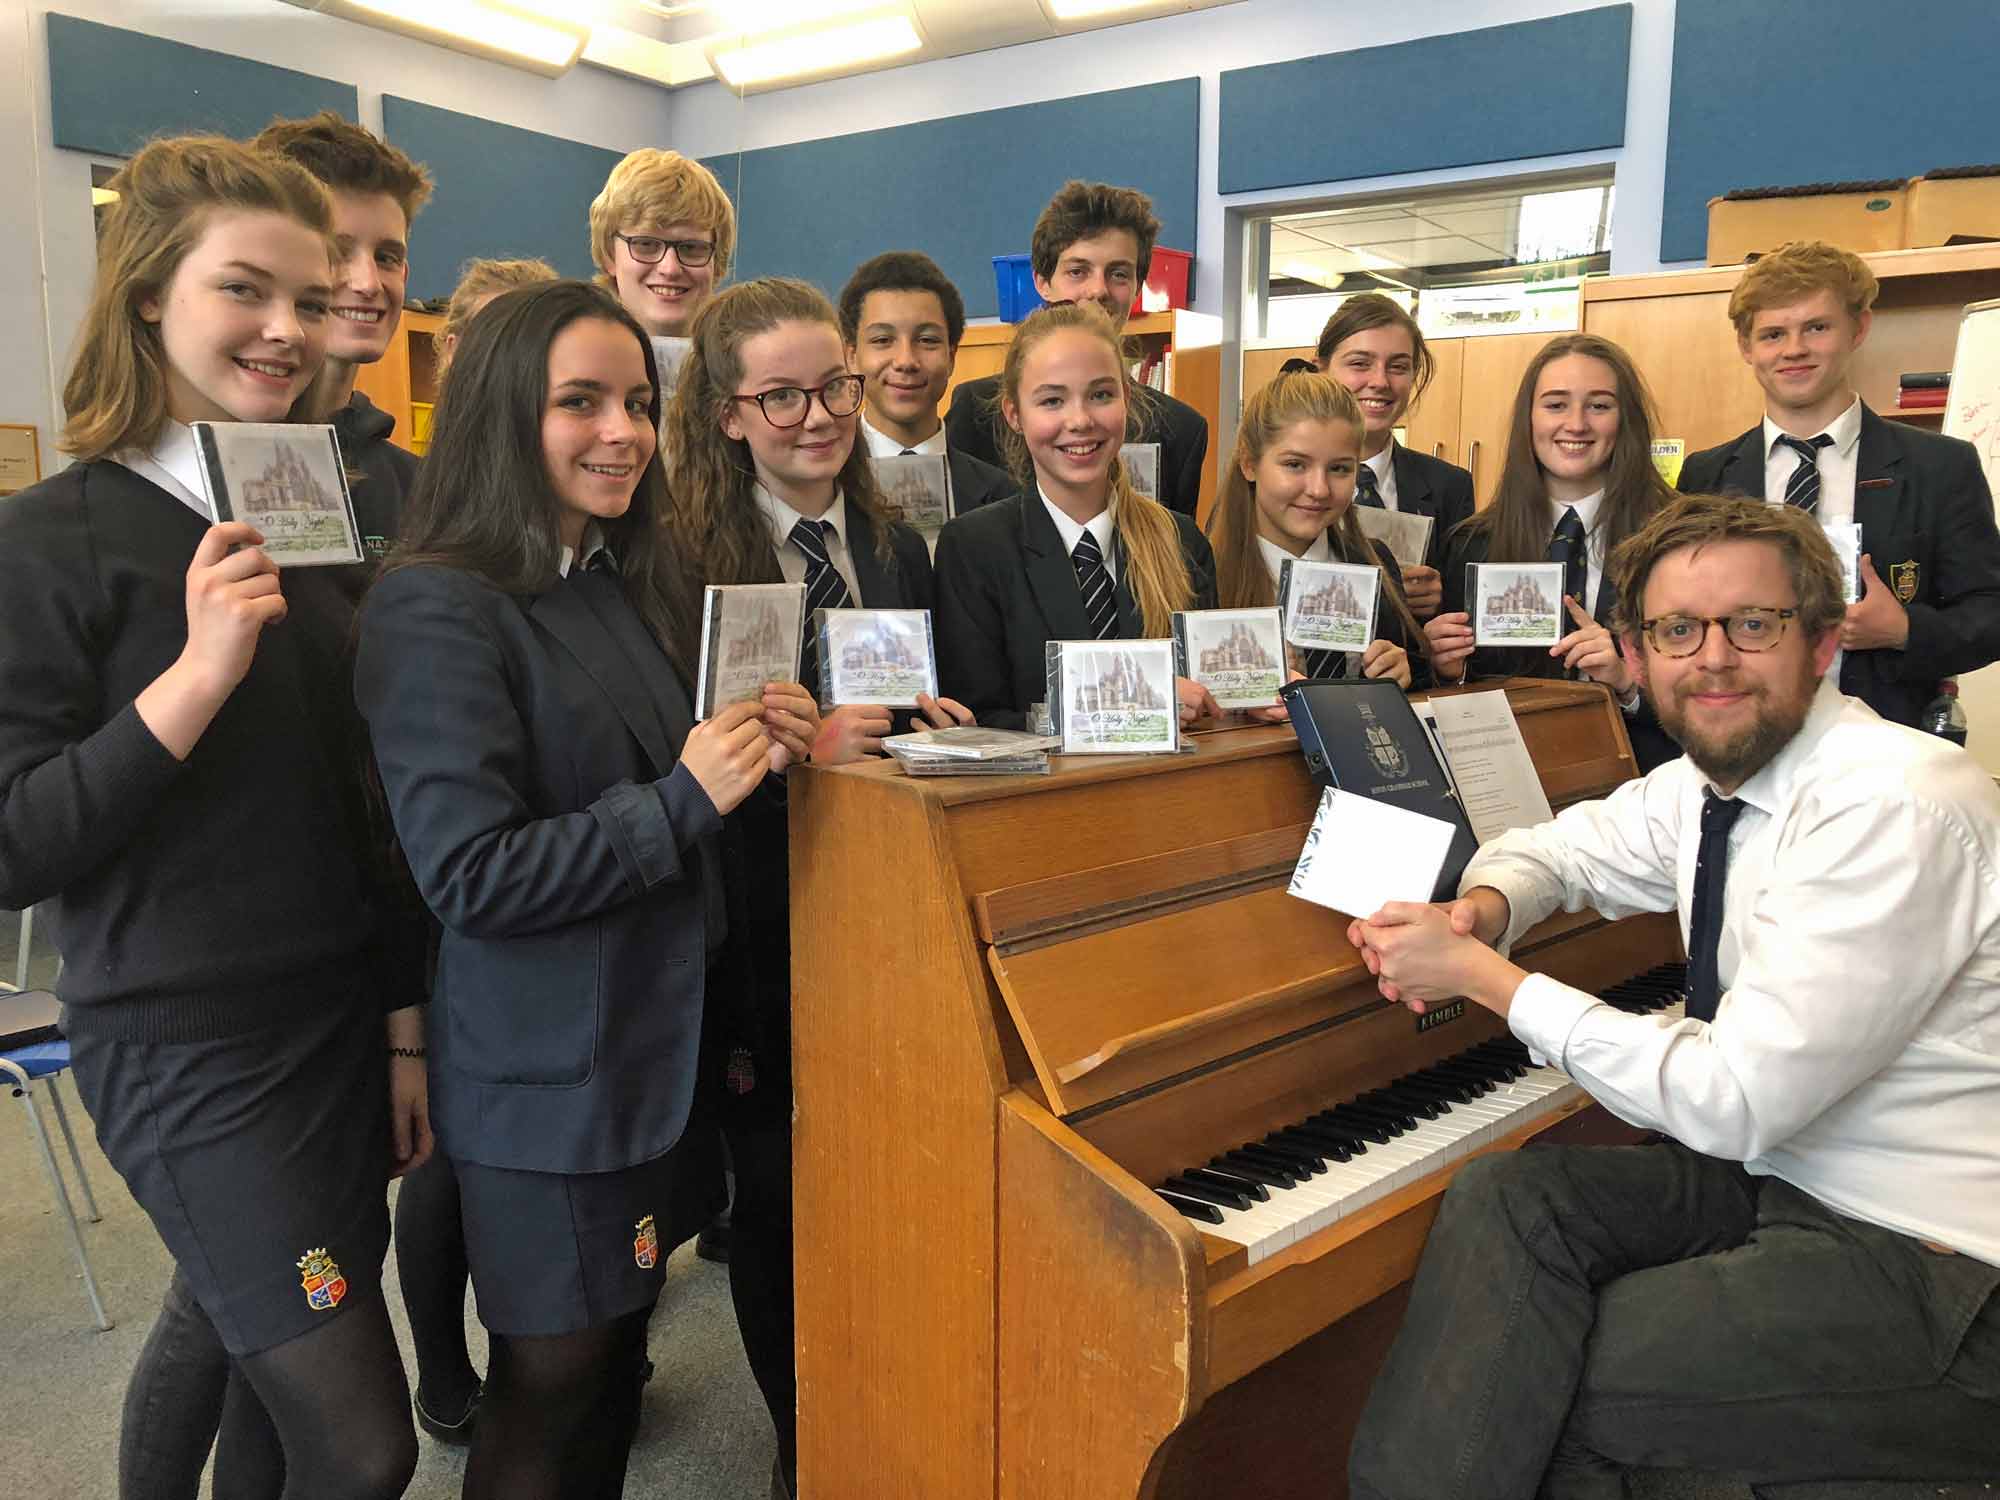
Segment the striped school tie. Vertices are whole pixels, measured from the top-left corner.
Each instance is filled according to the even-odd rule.
[[[1312,680],[1332,680],[1345,677],[1347,670],[1347,658],[1349,653],[1336,649],[1308,648],[1304,650],[1304,667],[1306,676]]]
[[[1789,435],[1778,436],[1777,443],[1793,450],[1799,457],[1799,463],[1787,480],[1783,504],[1815,514],[1821,488],[1818,462],[1819,450],[1832,446],[1833,438],[1823,433],[1805,441]]]
[[[1580,517],[1574,507],[1566,507],[1552,535],[1546,554],[1547,561],[1564,565],[1564,593],[1580,603],[1584,603],[1587,587],[1587,535]],[[1569,630],[1567,614],[1564,610],[1564,631]]]
[[[1095,537],[1086,530],[1072,553],[1072,561],[1079,588],[1094,638],[1102,640],[1115,638],[1119,632],[1113,581]]]
[[[801,657],[801,676],[808,691],[816,694],[820,691],[815,616],[816,610],[852,608],[855,602],[843,577],[831,562],[825,534],[832,530],[829,522],[800,519],[791,531],[789,540],[806,558],[805,587],[804,639]]]
[[[1364,462],[1359,465],[1357,472],[1357,484],[1354,503],[1361,506],[1386,509],[1385,503],[1380,493],[1379,482],[1375,472],[1371,466]]]

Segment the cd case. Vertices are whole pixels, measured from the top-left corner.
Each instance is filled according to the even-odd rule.
[[[949,487],[947,461],[943,454],[908,454],[879,457],[874,460],[877,483],[895,519],[922,532],[937,532],[950,518]]]
[[[1553,646],[1567,634],[1564,600],[1565,565],[1558,563],[1486,564],[1467,564],[1465,596],[1473,619],[1475,646]]]
[[[819,702],[824,705],[860,704],[915,708],[919,694],[938,696],[938,682],[930,610],[850,609],[818,609],[813,622],[819,662]]]
[[[1178,696],[1175,689],[1174,644],[1171,640],[1101,641],[1049,641],[1046,648],[1048,696],[1064,754],[1174,753],[1180,749]]]
[[[1361,652],[1375,639],[1382,572],[1378,566],[1288,559],[1281,565],[1278,589],[1285,641],[1302,648]]]
[[[1217,705],[1224,710],[1275,706],[1286,675],[1280,611],[1272,607],[1264,608],[1180,611],[1173,614],[1172,625],[1178,673],[1208,688]]]
[[[1843,582],[1843,602],[1852,605],[1860,600],[1863,590],[1861,569],[1862,541],[1862,524],[1851,523],[1821,523],[1840,566]]]
[[[1386,547],[1402,569],[1424,566],[1435,521],[1431,516],[1374,506],[1356,506],[1353,512],[1364,535]]]
[[[1119,457],[1128,481],[1136,491],[1156,500],[1160,494],[1160,445],[1156,443],[1128,443],[1121,446]]]
[[[197,422],[191,425],[206,499],[215,522],[249,523],[263,535],[262,550],[281,567],[360,564],[365,556],[335,430],[331,425]]]
[[[760,700],[766,682],[796,682],[799,674],[805,594],[804,584],[757,584],[753,585],[711,585],[705,588],[697,692],[697,717],[705,721],[729,703]]]
[[[918,730],[885,738],[884,748],[898,754],[914,753],[963,760],[988,760],[1016,758],[1059,748],[1060,738],[975,725]]]

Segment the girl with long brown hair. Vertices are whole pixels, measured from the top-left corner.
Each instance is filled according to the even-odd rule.
[[[1673,494],[1652,462],[1653,409],[1643,381],[1627,352],[1608,339],[1578,332],[1553,338],[1535,355],[1517,388],[1505,460],[1492,501],[1447,538],[1441,612],[1425,626],[1437,681],[1448,685],[1476,676],[1576,674],[1609,687],[1626,714],[1642,770],[1679,754],[1653,720],[1609,625],[1617,599],[1604,574],[1604,560],[1614,548],[1640,528]],[[1533,648],[1476,647],[1466,597],[1468,564],[1564,561],[1569,572],[1564,603],[1574,628],[1545,653]]]
[[[694,318],[689,349],[664,423],[671,501],[669,530],[684,559],[680,626],[689,654],[697,648],[701,586],[792,581],[806,586],[808,613],[821,607],[931,608],[932,575],[928,548],[919,533],[891,518],[858,430],[863,380],[848,369],[836,311],[822,293],[803,281],[769,277],[720,291]],[[780,782],[762,790],[729,819],[728,848],[736,863],[726,977],[711,981],[705,1022],[700,1127],[690,1155],[725,1141],[734,1176],[729,1258],[731,1287],[745,1350],[778,1432],[778,1479],[789,1493],[795,1471],[790,1170],[790,943],[787,811]],[[845,705],[826,714],[811,756],[816,763],[838,763],[879,752],[894,717],[881,705]],[[971,722],[971,713],[949,699],[923,699],[922,716],[935,726]],[[709,1170],[688,1173],[708,1194],[697,1210],[719,1209],[720,1161],[711,1148]],[[801,672],[812,692],[819,680],[810,648]],[[677,1219],[676,1232],[691,1232],[707,1220],[705,1214]]]
[[[1131,382],[1115,327],[1095,304],[1065,303],[1040,308],[1020,325],[1008,350],[1000,387],[1006,458],[1022,492],[952,520],[938,539],[936,628],[941,680],[987,724],[1018,729],[1045,692],[1045,647],[1048,640],[1166,638],[1174,611],[1215,607],[1214,555],[1192,518],[1169,510],[1131,487],[1118,453],[1133,429]],[[1184,678],[1176,682],[1182,720],[1218,711],[1205,688]]]
[[[1278,570],[1286,558],[1374,565],[1384,572],[1378,635],[1361,654],[1361,676],[1393,679],[1406,689],[1412,685],[1412,649],[1424,636],[1402,592],[1401,572],[1389,550],[1365,536],[1354,514],[1353,499],[1364,431],[1362,414],[1352,394],[1343,386],[1318,373],[1282,373],[1246,400],[1234,454],[1211,520],[1219,606],[1229,609],[1275,605]],[[1327,677],[1346,674],[1345,653],[1323,651],[1308,660]]]
[[[411,953],[392,942],[391,900],[370,836],[345,650],[364,567],[279,569],[249,524],[213,524],[190,423],[307,422],[326,345],[333,280],[331,204],[304,167],[221,138],[187,137],[148,144],[118,173],[102,232],[97,280],[65,390],[63,446],[77,462],[0,507],[0,542],[13,582],[0,602],[0,908],[61,899],[62,994],[76,1080],[106,1154],[159,1232],[176,1262],[161,1317],[133,1375],[120,1458],[122,1491],[139,1494],[170,1471],[192,1485],[215,1428],[215,1392],[194,1392],[179,1363],[197,1347],[223,1351],[254,1398],[228,1403],[253,1426],[225,1421],[217,1463],[233,1484],[290,1496],[399,1496],[416,1462],[402,1370],[381,1290],[389,1177],[428,1154],[421,930]]]
[[[1415,318],[1388,295],[1364,292],[1342,302],[1325,324],[1315,350],[1317,367],[1355,394],[1364,423],[1361,464],[1357,471],[1357,503],[1433,517],[1434,524],[1424,564],[1404,570],[1403,585],[1408,604],[1420,620],[1436,614],[1441,601],[1440,565],[1447,533],[1475,510],[1470,473],[1442,459],[1395,442],[1394,432],[1427,389],[1436,361]]]

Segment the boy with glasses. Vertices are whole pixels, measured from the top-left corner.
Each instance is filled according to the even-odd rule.
[[[1415,1281],[1409,1312],[1364,1413],[1351,1453],[1351,1493],[1362,1500],[1539,1495],[1564,1500],[1620,1496],[1630,1468],[1703,1468],[1769,1484],[1832,1478],[1985,1479],[2000,1471],[2000,1148],[2000,792],[1962,750],[1884,720],[1825,679],[1848,614],[1831,545],[1801,509],[1693,495],[1672,501],[1612,555],[1623,651],[1685,755],[1598,801],[1488,843],[1465,871],[1456,903],[1391,905],[1348,930],[1386,997],[1415,1009],[1461,994],[1501,1016],[1535,1060],[1559,1066],[1621,1119],[1672,1138],[1661,1145],[1509,1151],[1469,1162],[1447,1191]],[[1507,949],[1546,915],[1590,907],[1608,917],[1679,910],[1689,953],[1685,1019],[1630,1014],[1508,960]]]
[[[1854,358],[1870,331],[1878,280],[1860,257],[1824,242],[1799,240],[1759,259],[1746,270],[1729,300],[1739,350],[1766,396],[1762,424],[1722,445],[1687,457],[1678,481],[1681,491],[1738,493],[1797,508],[1829,527],[1859,524],[1863,592],[1847,609],[1838,634],[1842,655],[1833,670],[1841,687],[1892,720],[1914,726],[1943,679],[2000,660],[2000,532],[1996,532],[1992,496],[1972,445],[1879,417],[1857,397],[1853,375]]]
[[[661,381],[663,403],[677,382],[692,321],[727,274],[737,240],[734,207],[714,175],[700,163],[671,150],[643,148],[627,155],[612,171],[590,210],[591,246],[601,281],[651,336]]]

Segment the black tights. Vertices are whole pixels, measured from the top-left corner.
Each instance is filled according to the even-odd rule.
[[[628,1456],[638,1417],[650,1305],[600,1327],[553,1336],[489,1335],[489,1368],[462,1491],[463,1500],[616,1500],[622,1493]]]
[[[730,1284],[736,1315],[748,1362],[771,1414],[777,1439],[779,1464],[788,1485],[796,1491],[796,1374],[794,1344],[793,1235],[791,1180],[791,1134],[788,1120],[754,1129],[724,1128],[734,1170],[735,1189],[731,1209]]]
[[[232,1363],[185,1282],[176,1274],[128,1387],[120,1446],[119,1481],[122,1500],[193,1500],[212,1438],[220,1421],[213,1494],[217,1500],[392,1500],[404,1492],[416,1464],[416,1445],[408,1414],[402,1365],[380,1292],[349,1294],[356,1299],[333,1320],[279,1346]]]
[[[470,1361],[466,1339],[465,1302],[468,1273],[458,1183],[451,1160],[442,1151],[436,1153],[404,1179],[396,1200],[394,1225],[398,1273],[415,1355],[418,1393],[427,1412],[448,1422],[457,1420],[479,1387],[479,1378]]]

